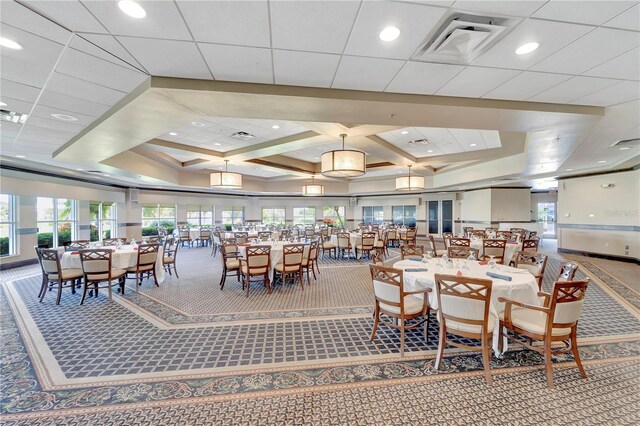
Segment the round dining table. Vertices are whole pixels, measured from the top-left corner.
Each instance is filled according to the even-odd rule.
[[[238,244],[238,250],[242,258],[246,259],[246,248],[252,246],[271,246],[270,255],[270,273],[269,277],[273,277],[273,272],[275,265],[283,261],[283,254],[285,245],[291,245],[304,244],[304,253],[303,257],[308,257],[309,253],[310,245],[302,243],[293,243],[278,241],[272,242],[262,242],[254,244],[246,243],[248,244]]]
[[[498,347],[499,339],[499,317],[504,312],[505,304],[497,301],[499,297],[504,297],[528,304],[539,305],[538,291],[538,285],[534,276],[525,270],[502,265],[497,265],[497,270],[493,270],[482,262],[466,260],[460,260],[451,263],[445,267],[443,259],[432,259],[427,262],[405,259],[395,263],[392,267],[404,270],[403,278],[405,289],[411,291],[428,288],[432,290],[429,294],[429,303],[432,309],[438,309],[438,300],[435,288],[435,273],[456,275],[458,271],[462,272],[463,265],[467,265],[469,270],[462,273],[466,276],[475,278],[488,279],[492,281],[490,313],[496,324],[493,337],[493,349],[496,354],[500,354]],[[511,281],[486,276],[487,272],[492,272],[511,277]],[[404,271],[408,268],[414,268],[427,269],[415,272]]]
[[[137,247],[130,245],[125,245],[119,248],[112,246],[97,247],[100,249],[108,249],[112,250],[112,267],[118,269],[124,269],[136,266],[138,252]],[[62,254],[60,261],[62,269],[71,268],[82,269],[79,251],[67,251]],[[160,246],[154,269],[158,283],[162,283],[165,279],[165,273],[163,265],[163,247]]]
[[[522,243],[512,242],[508,241],[505,246],[504,259],[504,264],[508,265],[510,261],[514,258],[516,252],[522,250]],[[479,256],[482,256],[483,252],[483,239],[471,239],[470,243],[472,248],[476,248],[479,252]]]

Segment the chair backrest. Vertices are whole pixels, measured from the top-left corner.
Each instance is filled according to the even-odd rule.
[[[220,244],[222,240],[221,232],[219,231],[213,231],[212,234],[213,243]]]
[[[85,281],[92,281],[96,280],[105,281],[111,281],[112,257],[113,250],[109,249],[84,249],[79,251],[82,269],[85,277]]]
[[[469,237],[473,237],[480,238],[482,239],[487,238],[486,232],[483,230],[474,230],[476,229],[469,231],[468,236]]]
[[[422,257],[424,253],[424,245],[402,245],[401,248],[401,258],[403,261],[406,257],[411,256],[418,256]]]
[[[199,237],[200,239],[207,240],[211,238],[211,230],[208,228],[201,228],[199,232]]]
[[[436,255],[436,244],[433,235],[427,235],[427,246],[425,247],[425,251],[430,251],[432,256],[435,257]]]
[[[528,234],[527,238],[530,239],[538,238],[537,237],[538,232],[536,231],[529,231]]]
[[[387,235],[389,240],[395,240],[398,238],[397,235],[397,230],[394,228],[388,230]]]
[[[290,244],[283,246],[283,259],[284,271],[289,270],[296,266],[298,267],[302,264],[304,252],[304,244]]]
[[[73,251],[88,248],[90,244],[90,240],[74,240],[76,241],[71,241],[65,244],[64,246],[66,251]]]
[[[498,232],[498,228],[494,227],[486,227],[485,230],[486,233],[494,233]]]
[[[166,236],[167,232],[167,231],[166,227],[160,226],[159,226],[155,229],[157,229],[157,234],[160,236]]]
[[[155,243],[150,244],[143,244],[138,246],[137,263],[138,268],[153,265],[157,260],[159,249],[159,244]]]
[[[449,247],[451,238],[454,238],[454,234],[451,232],[442,232],[442,236],[445,247],[446,250]]]
[[[183,239],[184,238],[190,238],[190,236],[189,229],[185,228],[180,228],[179,231],[179,238]]]
[[[447,251],[448,258],[463,259],[468,259],[472,252],[476,260],[478,258],[479,250],[476,248],[461,246],[450,246]]]
[[[310,242],[309,250],[309,254],[307,258],[308,263],[317,259],[318,255],[318,251],[319,243],[317,239],[314,240]]]
[[[304,234],[306,238],[310,238],[314,236],[315,232],[314,228],[306,228],[304,232]]]
[[[466,247],[470,247],[471,243],[470,239],[468,238],[456,238],[453,237],[448,239],[449,243],[448,242],[448,247],[460,247],[458,246]]]
[[[234,235],[234,237],[237,243],[240,244],[244,244],[248,242],[248,237],[249,239],[248,232],[235,232]]]
[[[381,252],[374,252],[371,257],[371,260],[372,264],[377,265],[382,265],[384,264],[384,260],[383,253]]]
[[[574,326],[577,322],[580,316],[584,302],[584,296],[589,282],[589,278],[583,280],[569,281],[557,281],[554,286],[549,306],[551,313],[548,317],[547,331],[551,325],[554,328],[569,328]]]
[[[489,257],[487,256],[492,256],[501,263],[504,261],[504,254],[506,246],[506,240],[502,239],[484,239],[483,242],[483,255]]]
[[[172,261],[175,262],[179,245],[173,237],[170,236],[165,239],[163,251],[163,263],[165,258],[172,258]],[[166,263],[171,263],[170,261]]]
[[[487,279],[481,279],[463,276],[435,274],[435,287],[438,300],[439,314],[441,321],[458,323],[468,325],[457,328],[466,328],[472,333],[480,334],[484,328],[484,333],[489,334],[488,328],[492,285],[492,281]]]
[[[375,243],[376,235],[375,233],[371,232],[366,232],[362,234],[362,241],[361,245],[364,250],[369,250],[373,248]]]
[[[384,266],[371,264],[369,266],[371,274],[375,298],[378,303],[398,308],[403,314],[406,295],[404,291],[403,270]]]
[[[57,249],[47,249],[42,248],[36,249],[41,265],[42,271],[47,275],[58,275],[62,269],[60,263],[59,254]]]
[[[148,244],[162,244],[162,237],[160,236],[149,236],[145,238]]]
[[[524,251],[537,252],[539,243],[538,239],[526,239],[522,241],[522,251]]]
[[[38,262],[41,268],[41,272],[45,275],[45,271],[42,262],[42,257],[40,253],[39,248],[36,244],[34,247],[34,251],[35,250],[37,256]]]
[[[545,271],[548,258],[547,256],[541,253],[533,252],[521,251],[517,251],[515,258],[515,267],[517,268],[526,270],[536,277],[543,276]]]
[[[513,239],[517,241],[521,241],[524,237],[524,236],[527,231],[526,229],[522,228],[509,228],[512,233],[511,239]]]
[[[463,232],[464,236],[469,236],[469,233],[475,229],[472,227],[463,227]]]
[[[496,234],[496,239],[501,239],[510,240],[512,237],[512,232],[510,231],[498,231]]]
[[[280,231],[280,239],[281,241],[290,238],[291,232],[291,231],[287,229],[282,229],[284,230]]]
[[[337,247],[340,249],[345,249],[350,247],[350,234],[346,233],[338,233],[337,236]]]
[[[571,262],[562,262],[559,273],[556,281],[572,281],[574,278],[578,269],[578,264]]]
[[[223,262],[224,262],[226,257],[231,255],[235,256],[238,250],[238,243],[236,239],[223,239],[221,246]]]
[[[118,244],[119,239],[117,238],[109,238],[107,239],[103,239],[102,244],[104,246],[117,246]]]
[[[328,228],[324,228],[324,227],[320,229],[320,233],[323,238],[324,239],[330,238],[329,237],[330,235],[329,230]]]
[[[246,261],[248,273],[249,275],[254,274],[264,274],[268,273],[270,264],[270,256],[271,246],[262,246],[258,245],[254,246],[247,247],[246,252]]]
[[[268,241],[271,237],[271,232],[269,231],[262,231],[258,232],[258,238],[262,241]]]
[[[408,228],[406,232],[406,239],[415,239],[417,234],[416,229],[414,228]]]

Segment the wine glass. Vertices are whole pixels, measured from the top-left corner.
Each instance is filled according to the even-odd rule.
[[[442,264],[439,259],[435,264],[435,268],[434,268],[436,272],[442,272],[443,268]]]
[[[462,268],[461,272],[464,274],[462,275],[469,275],[470,273],[469,263],[467,260],[463,260],[463,264],[461,270]]]
[[[471,261],[475,261],[477,260],[475,254],[475,252],[471,251],[467,259],[467,260]]]
[[[491,270],[495,270],[497,269],[496,262],[494,258],[494,255],[489,255],[490,259],[488,263],[488,266],[489,264]]]

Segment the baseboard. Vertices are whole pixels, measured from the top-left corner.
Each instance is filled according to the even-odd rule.
[[[0,264],[0,270],[4,270],[11,269],[19,267],[26,266],[34,264],[37,264],[38,262],[37,258],[32,258],[34,259],[29,259],[18,261],[8,263],[4,263]]]
[[[640,265],[640,259],[637,258],[620,256],[605,254],[595,253],[577,250],[570,249],[566,249],[558,248],[556,252],[563,254],[569,254],[578,255],[586,257],[600,258],[603,259],[633,263]]]

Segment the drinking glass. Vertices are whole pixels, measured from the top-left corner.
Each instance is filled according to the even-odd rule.
[[[490,265],[491,270],[495,270],[497,269],[496,262],[493,255],[489,255],[490,259],[488,263],[489,267]]]
[[[443,267],[441,262],[438,260],[436,263],[434,268],[436,272],[441,272],[443,271]]]

